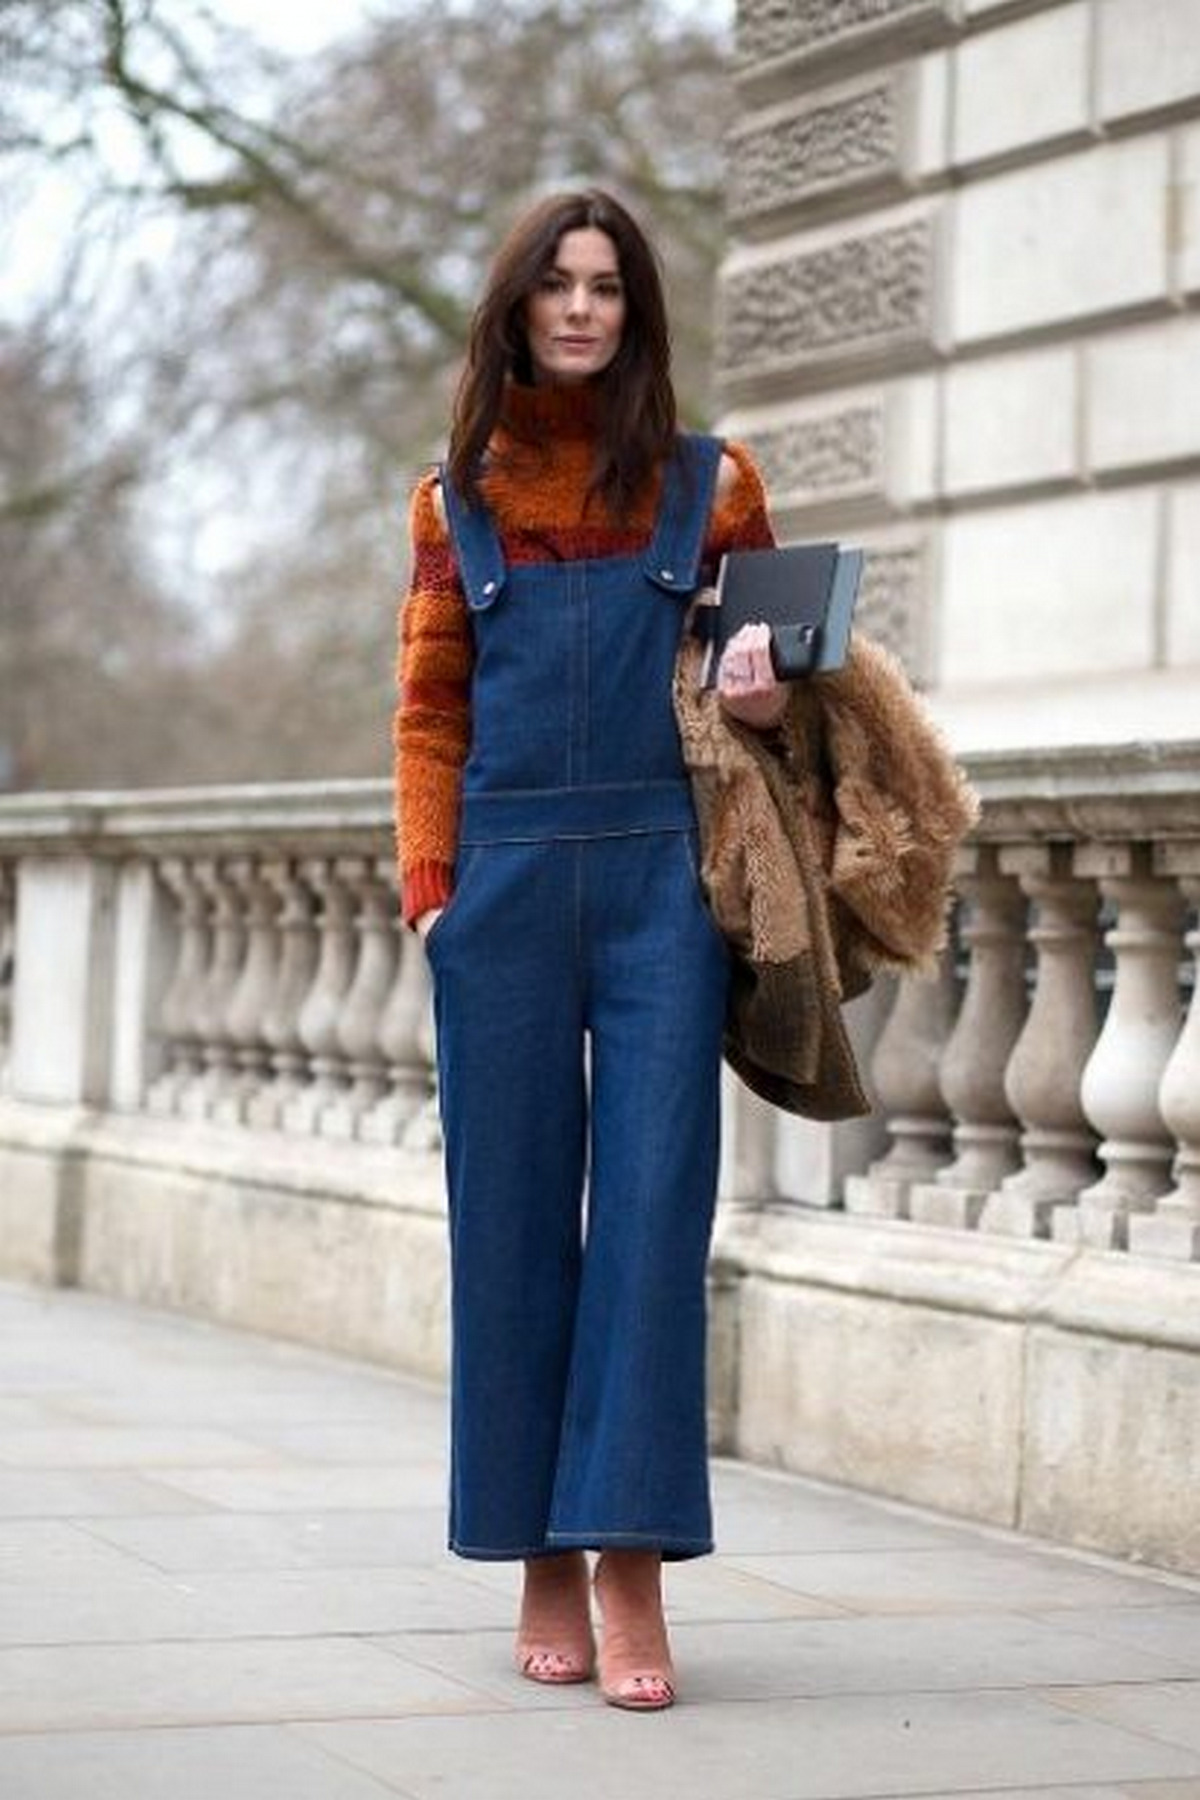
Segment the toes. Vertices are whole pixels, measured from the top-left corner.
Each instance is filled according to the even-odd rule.
[[[588,1681],[592,1672],[592,1657],[585,1652],[577,1655],[547,1646],[535,1646],[528,1648],[517,1648],[517,1666],[520,1674],[528,1679],[545,1683],[567,1683]]]
[[[660,1672],[632,1673],[604,1690],[604,1697],[610,1704],[631,1709],[664,1709],[674,1704],[675,1692],[672,1682]]]

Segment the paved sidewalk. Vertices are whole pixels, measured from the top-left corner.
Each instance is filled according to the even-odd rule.
[[[5,1800],[650,1800],[810,1800],[817,1796],[1039,1795],[1045,1800],[1200,1800],[1200,1585],[1063,1552],[807,1482],[722,1463],[715,1470],[721,1555],[669,1571],[668,1592],[683,1697],[672,1713],[638,1718],[603,1707],[593,1687],[553,1691],[518,1680],[508,1662],[517,1575],[510,1566],[457,1563],[442,1551],[444,1400],[439,1392],[368,1366],[87,1295],[0,1286],[0,1795]]]

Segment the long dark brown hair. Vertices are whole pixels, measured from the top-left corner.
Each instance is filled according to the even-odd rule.
[[[630,512],[658,463],[671,451],[676,431],[676,404],[670,373],[669,333],[657,255],[643,231],[619,201],[599,189],[549,195],[519,218],[500,247],[471,324],[465,364],[456,396],[448,456],[449,471],[457,489],[470,503],[478,502],[480,462],[502,412],[506,379],[531,383],[533,376],[526,329],[526,301],[553,265],[561,237],[572,230],[594,228],[611,237],[617,252],[626,305],[622,340],[612,363],[594,380],[602,396],[591,487],[618,521]]]

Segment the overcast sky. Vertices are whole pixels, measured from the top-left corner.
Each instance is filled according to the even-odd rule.
[[[317,49],[373,12],[392,13],[397,7],[388,0],[210,0],[213,12],[254,31],[265,42],[287,52],[304,53]],[[666,6],[685,17],[689,13],[732,21],[735,0],[664,0]]]
[[[317,50],[332,38],[350,29],[372,10],[368,0],[210,0],[211,9],[217,15],[251,30],[266,43],[284,51],[302,54]]]

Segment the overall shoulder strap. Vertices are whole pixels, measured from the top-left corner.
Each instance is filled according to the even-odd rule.
[[[659,511],[654,533],[642,565],[646,578],[664,591],[682,594],[692,593],[698,583],[700,566],[724,443],[722,439],[710,435],[685,433],[678,436],[675,450],[665,465]]]
[[[439,465],[439,478],[447,525],[469,608],[473,611],[484,611],[496,602],[504,586],[507,572],[502,548],[491,514],[486,505],[469,506],[453,484],[446,464]]]

